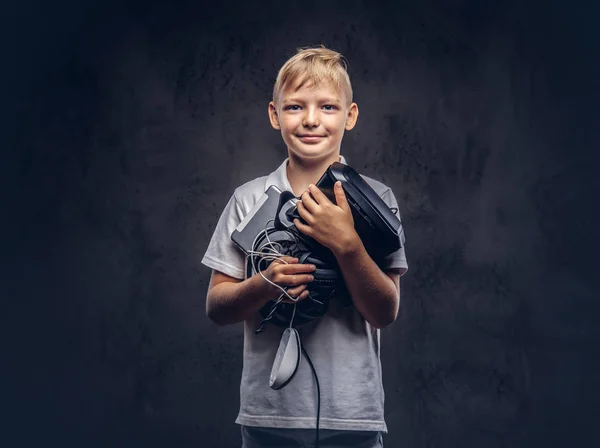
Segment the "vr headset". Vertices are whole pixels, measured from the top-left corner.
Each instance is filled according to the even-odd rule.
[[[311,284],[309,298],[295,304],[270,302],[260,310],[264,322],[268,321],[282,327],[288,327],[293,316],[294,325],[298,326],[324,315],[327,310],[329,299],[333,292],[345,289],[343,279],[335,258],[330,250],[312,238],[298,231],[293,222],[294,217],[304,221],[298,214],[296,203],[300,200],[288,191],[282,191],[271,185],[254,207],[233,233],[231,238],[248,256],[248,260],[253,260],[252,253],[269,241],[276,242],[283,250],[282,254],[298,257],[300,263],[313,263],[316,267]],[[403,247],[405,240],[400,218],[387,205],[359,174],[349,166],[336,161],[330,166],[315,185],[335,204],[334,183],[340,181],[353,215],[355,228],[371,258],[380,266],[384,257]],[[257,273],[255,262],[248,262],[246,266],[246,276],[250,277]],[[345,305],[351,305],[347,294],[340,294],[340,299],[346,297]],[[273,221],[273,227],[268,226]],[[257,332],[262,331],[262,327]]]
[[[333,162],[315,185],[328,197],[331,202],[336,203],[334,189],[335,182],[340,181],[353,215],[355,228],[371,258],[379,264],[384,257],[403,247],[405,239],[400,219],[396,215],[381,198],[355,170],[349,166],[338,162]],[[296,204],[300,200],[288,191],[283,191],[280,196],[279,205],[274,223],[275,228],[279,230],[287,229],[294,226],[293,219],[298,218],[302,223],[307,224],[299,215]],[[318,252],[321,245],[311,238],[304,235],[308,242]]]

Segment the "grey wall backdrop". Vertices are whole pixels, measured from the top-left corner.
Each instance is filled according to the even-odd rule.
[[[266,112],[277,70],[299,46],[323,43],[347,56],[360,115],[357,127],[345,136],[341,152],[358,171],[391,185],[398,198],[406,232],[410,270],[402,280],[402,304],[397,322],[382,331],[388,447],[558,447],[593,446],[599,442],[595,418],[599,402],[597,231],[599,85],[597,8],[577,2],[493,2],[424,0],[420,2],[238,3],[22,2],[7,9],[3,22],[3,160],[0,166],[2,209],[2,360],[3,446],[202,447],[239,447],[239,428],[235,425],[241,369],[242,325],[217,327],[204,316],[209,272],[200,262],[222,208],[237,185],[275,169],[287,154],[279,134],[270,128]]]

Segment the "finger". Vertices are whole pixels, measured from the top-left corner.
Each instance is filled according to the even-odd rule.
[[[312,228],[309,226],[300,222],[299,218],[295,218],[293,222],[298,230],[303,233],[307,235],[311,236],[312,232]]]
[[[305,283],[298,286],[291,287],[287,289],[287,293],[294,298],[299,296],[303,291],[307,289],[307,283],[306,285]]]
[[[296,300],[291,300],[287,298],[283,299],[282,302],[285,303],[292,304],[297,303],[309,297],[309,292],[308,290],[304,290],[300,295],[296,297]]]
[[[284,264],[282,265],[298,263],[298,258],[289,256],[281,256],[283,257],[279,257],[273,261],[276,262],[279,264]]]
[[[349,205],[342,186],[341,181],[337,181],[334,186],[334,192],[336,200],[337,205],[345,211],[350,211],[350,207]]]
[[[289,286],[294,286],[302,284],[311,282],[314,280],[314,276],[309,273],[307,274],[299,274],[285,275],[278,284]]]
[[[287,289],[287,294],[294,299],[298,300],[306,290],[306,289],[305,285],[301,285],[301,286],[289,289]],[[284,295],[282,302],[283,301],[287,303],[294,303],[294,300],[290,299],[288,296]]]
[[[314,222],[314,218],[310,210],[309,209],[308,211],[303,202],[298,202],[297,206],[298,212],[303,219],[310,225]]]
[[[281,266],[279,268],[280,272],[289,275],[307,273],[313,272],[317,267],[313,264],[303,264],[295,263],[297,264],[292,264]]]
[[[314,197],[314,201],[319,204],[322,205],[327,203],[331,203],[331,202],[327,196],[316,186],[312,184],[310,184],[308,188],[308,189],[310,193]]]
[[[301,201],[299,201],[304,207],[312,213],[318,207],[318,203],[315,201],[314,197],[310,194],[309,190],[306,190],[301,196]]]

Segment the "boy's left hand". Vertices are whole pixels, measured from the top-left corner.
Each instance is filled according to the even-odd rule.
[[[311,237],[329,249],[335,254],[339,253],[353,245],[356,241],[360,239],[354,227],[354,222],[351,210],[340,182],[339,180],[334,184],[334,192],[337,204],[332,203],[326,195],[317,187],[310,184],[308,190],[301,195],[301,200],[297,202],[298,213],[308,225],[302,223],[297,218],[293,221],[299,231]]]

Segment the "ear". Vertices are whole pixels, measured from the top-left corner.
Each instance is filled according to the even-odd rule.
[[[275,103],[271,101],[268,106],[268,111],[270,122],[273,128],[277,130],[281,130],[281,127],[279,123],[278,114],[277,109]]]
[[[349,131],[349,130],[353,129],[356,123],[358,116],[359,113],[357,104],[353,102],[349,107],[347,116],[346,121],[345,129]]]

